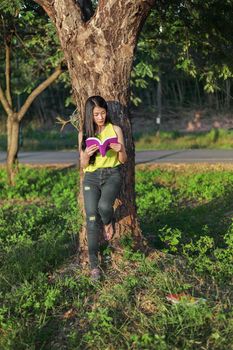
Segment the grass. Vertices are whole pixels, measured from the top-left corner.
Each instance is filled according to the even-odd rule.
[[[156,349],[160,350],[193,349],[233,350],[232,274],[233,270],[233,225],[232,221],[233,177],[232,169],[219,166],[177,166],[138,166],[136,173],[136,187],[138,212],[144,236],[150,248],[147,255],[133,249],[133,242],[130,236],[122,237],[123,253],[114,257],[101,282],[93,285],[87,275],[72,260],[76,244],[76,234],[80,229],[82,221],[76,199],[78,187],[76,169],[37,169],[21,166],[16,187],[11,188],[6,185],[6,174],[4,168],[0,170],[0,349],[98,349]],[[184,292],[208,300],[195,305],[188,305],[184,302],[176,305],[168,304],[166,294]]]
[[[177,131],[169,132],[165,132],[161,131],[159,135],[155,133],[156,132],[147,135],[139,134],[135,134],[135,145],[137,150],[169,149],[201,149],[199,148],[208,149],[233,149],[233,130],[215,129],[210,130],[212,131],[204,132],[196,132],[182,133]]]
[[[221,129],[212,129],[211,131],[205,132],[198,132],[182,133],[177,131],[169,132],[165,132],[161,131],[159,135],[153,132],[147,134],[139,133],[135,133],[134,136],[136,150],[177,149],[196,149],[200,148],[211,149],[233,149],[233,131]],[[74,130],[70,132],[61,132],[57,129],[47,131],[28,129],[23,131],[23,143],[20,148],[23,151],[59,150],[70,149],[77,149],[77,132]],[[6,150],[6,142],[7,144],[6,134],[0,134],[0,151]]]
[[[22,138],[20,136],[20,150],[25,151],[62,150],[67,149],[77,149],[77,140],[78,138],[77,131],[74,130],[69,132],[60,132],[57,127],[49,131],[42,130],[38,130],[29,128],[23,131]],[[5,151],[7,143],[7,136],[3,132],[0,136],[0,151]]]

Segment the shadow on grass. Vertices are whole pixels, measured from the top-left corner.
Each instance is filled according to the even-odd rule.
[[[9,188],[0,182],[0,187],[3,186],[0,201],[0,256],[1,260],[0,265],[0,277],[1,291],[8,291],[12,286],[16,286],[25,281],[32,281],[37,278],[39,273],[44,273],[48,274],[59,266],[70,256],[74,254],[77,244],[76,240],[77,232],[79,232],[78,211],[75,187],[77,176],[76,171],[73,176],[68,175],[69,169],[50,170],[44,169],[40,170],[31,168],[22,168],[19,174],[15,187]]]
[[[166,226],[172,229],[172,230],[177,229],[181,231],[182,235],[179,244],[185,244],[191,241],[195,242],[200,239],[201,236],[207,235],[213,238],[216,247],[222,247],[224,243],[223,238],[232,222],[231,218],[233,215],[232,207],[233,195],[233,191],[226,194],[226,195],[213,200],[205,204],[187,203],[187,207],[183,204],[180,206],[176,203],[167,211],[161,214],[155,214],[154,219],[150,221],[141,218],[141,226],[144,237],[147,241],[149,246],[152,248],[162,249],[164,246],[159,237],[159,231]]]
[[[7,290],[11,284],[18,283],[24,280],[31,280],[39,272],[48,273],[64,262],[67,258],[73,254],[76,244],[73,238],[79,230],[74,223],[77,219],[76,214],[69,209],[69,195],[67,198],[60,196],[63,186],[57,188],[56,197],[62,202],[58,208],[50,203],[43,207],[39,205],[30,205],[18,206],[7,207],[1,219],[0,226],[5,228],[10,221],[10,227],[6,228],[0,233],[0,237],[5,245],[4,251],[0,252],[4,262],[0,268],[0,272],[7,277],[8,282],[2,282]],[[178,245],[186,244],[191,241],[195,242],[202,236],[207,235],[214,238],[216,247],[223,247],[223,237],[232,222],[226,214],[231,208],[233,196],[233,190],[225,195],[205,204],[199,204],[195,202],[189,202],[184,199],[180,202],[175,202],[158,214],[151,214],[152,209],[148,207],[151,219],[141,217],[141,225],[143,233],[150,247],[160,249],[165,247],[159,236],[159,231],[166,226],[173,230],[178,229],[182,234]],[[24,185],[25,189],[20,184],[22,194],[36,184],[38,194],[43,192],[46,187],[46,194],[51,193],[55,184],[62,180],[67,181],[69,169],[55,169],[44,173],[44,181],[38,181],[39,171],[31,174]],[[161,189],[166,187],[155,182],[153,188]],[[164,193],[162,193],[160,201],[164,199]],[[176,194],[173,189],[173,197],[176,198]],[[22,179],[26,175],[21,172]]]
[[[8,215],[13,216],[11,221],[12,227],[6,233],[4,238],[4,231],[1,235],[1,239],[4,244],[4,248],[1,252],[3,264],[1,264],[0,268],[1,290],[8,290],[10,286],[17,285],[25,281],[31,281],[35,279],[39,273],[49,273],[59,266],[70,256],[74,254],[76,245],[74,239],[75,232],[71,233],[69,227],[70,223],[62,216],[60,211],[53,207],[48,207],[44,208],[44,214],[38,207],[33,206],[25,208],[21,207],[21,212],[14,213],[15,209],[7,208]],[[30,221],[31,215],[35,215],[35,219]],[[23,221],[28,221],[24,227]],[[19,220],[21,214],[24,216]]]

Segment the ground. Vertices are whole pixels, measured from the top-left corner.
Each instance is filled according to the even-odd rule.
[[[161,130],[168,131],[179,131],[183,132],[200,131],[208,131],[215,128],[233,129],[233,112],[224,112],[213,110],[207,109],[203,109],[179,108],[177,109],[164,110],[162,114],[161,123]],[[139,108],[136,110],[131,110],[132,125],[134,133],[141,132],[145,133],[156,129],[157,127],[156,123],[157,111],[149,112],[145,112]]]

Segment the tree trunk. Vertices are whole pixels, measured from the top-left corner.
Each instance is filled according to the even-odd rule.
[[[141,233],[136,214],[135,197],[135,151],[132,136],[132,132],[127,105],[129,97],[129,94],[127,84],[123,85],[125,80],[124,75],[127,69],[130,75],[130,68],[125,65],[118,67],[114,61],[114,66],[109,65],[106,69],[105,78],[102,82],[97,74],[92,74],[93,70],[90,65],[89,80],[86,79],[87,73],[87,68],[85,65],[85,72],[82,76],[83,71],[79,65],[79,82],[82,90],[90,81],[94,89],[87,94],[82,91],[76,90],[75,93],[77,104],[79,106],[83,106],[86,98],[92,95],[101,95],[106,99],[109,109],[109,114],[113,123],[121,127],[124,135],[125,145],[128,157],[128,162],[122,167],[123,185],[120,195],[115,204],[115,220],[116,218],[115,233],[113,243],[116,247],[118,245],[119,239],[122,235],[127,234],[133,235],[135,244],[135,246],[140,246],[141,242]],[[82,263],[87,261],[87,251],[86,230],[84,226],[83,229],[80,233],[79,242],[79,256]],[[81,169],[80,184],[81,191],[79,198],[81,206],[83,208],[82,188],[83,174]],[[112,75],[107,76],[107,72],[112,71]],[[111,57],[109,55],[109,61],[111,61]],[[100,63],[101,58],[99,58]]]
[[[179,103],[182,108],[183,105],[183,96],[182,89],[180,83],[181,82],[177,79],[176,78],[176,82],[178,93],[179,99]]]
[[[226,89],[225,92],[226,90],[225,97],[225,107],[228,111],[230,109],[230,105],[231,93],[230,95],[231,89],[231,83],[230,79],[227,79],[225,82]]]
[[[197,93],[196,92],[197,100],[194,102],[197,103],[199,106],[200,108],[202,103],[201,100],[201,96],[200,92],[199,83],[196,77],[195,80],[195,89]]]
[[[8,181],[10,185],[14,185],[14,179],[15,175],[18,170],[18,158],[19,138],[19,122],[16,114],[12,116],[8,116],[7,123],[7,133],[8,137],[7,152],[7,167]]]
[[[161,73],[159,68],[158,75],[159,79],[157,85],[157,100],[158,112],[156,120],[157,128],[157,135],[161,134],[160,133],[161,126],[162,110],[162,86]]]
[[[174,98],[173,97],[173,101],[175,101],[175,105],[176,107],[180,104],[179,103],[177,96],[177,92],[175,86],[176,85],[172,82],[171,81],[171,86]]]

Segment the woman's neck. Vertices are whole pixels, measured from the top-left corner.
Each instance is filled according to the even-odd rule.
[[[105,128],[106,126],[106,124],[102,126],[97,126],[96,131],[97,134],[101,133]]]

